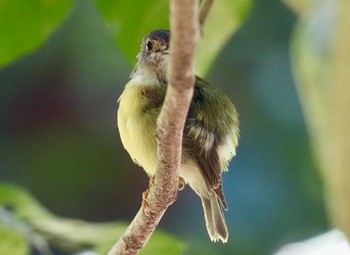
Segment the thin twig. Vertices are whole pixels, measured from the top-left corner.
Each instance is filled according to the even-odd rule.
[[[182,133],[186,117],[193,94],[194,76],[193,68],[194,64],[194,54],[197,41],[199,37],[198,18],[198,0],[171,0],[171,15],[170,19],[171,25],[171,46],[168,67],[168,79],[169,83],[166,96],[158,122],[156,134],[158,144],[157,151],[158,163],[153,186],[150,190],[147,197],[147,205],[143,210],[142,206],[125,232],[108,254],[113,255],[136,254],[146,243],[168,207],[176,200],[179,180],[179,170],[181,162],[181,155]]]
[[[203,3],[202,1],[200,11],[199,18],[199,22],[201,34],[203,33],[204,24],[206,20],[212,5],[214,1],[215,0],[203,0]]]

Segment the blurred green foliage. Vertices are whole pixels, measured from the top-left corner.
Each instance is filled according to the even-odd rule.
[[[0,253],[3,254],[8,254],[25,255],[29,254],[30,248],[28,243],[23,235],[19,232],[15,230],[11,227],[10,226],[6,226],[2,223],[0,223],[0,238],[1,236],[0,245]]]
[[[169,28],[169,2],[156,0],[144,1],[133,0],[131,1],[119,1],[97,0],[96,1],[103,15],[106,25],[107,31],[113,35],[127,57],[131,62],[135,62],[136,58],[136,53],[139,51],[140,41],[150,31],[162,28],[165,29]]]
[[[203,36],[198,45],[196,57],[196,73],[199,75],[204,76],[209,72],[210,68],[217,56],[232,36],[235,31],[237,30],[247,17],[252,4],[252,0],[238,0],[234,1],[230,0],[221,0],[215,2],[212,7],[204,27]]]
[[[338,0],[308,1],[304,3],[285,0],[299,15],[298,21],[295,27],[291,44],[292,66],[300,99],[302,104],[313,150],[324,183],[325,197],[329,218],[332,226],[340,229],[350,238],[350,215],[349,192],[350,174],[348,166],[350,165],[350,132],[348,132],[350,125],[350,102],[348,96],[350,92],[350,75],[349,71],[350,61],[350,37],[348,31],[350,24],[350,19],[347,11],[350,7],[350,2],[346,0]]]
[[[115,34],[115,38],[129,59],[134,63],[135,57],[135,52],[139,52],[139,41],[150,31],[161,28],[169,28],[169,5],[168,1],[160,1],[156,0],[140,2],[136,0],[130,1],[117,1],[113,2],[106,0],[96,0],[103,14],[109,31]],[[211,65],[220,51],[230,38],[234,32],[245,19],[247,17],[252,1],[250,0],[238,0],[234,1],[228,0],[223,0],[215,3],[211,11],[203,31],[204,37],[200,42],[198,47],[196,61],[196,70],[199,75],[205,75],[208,71]],[[218,28],[220,28],[220,33],[216,33]]]
[[[34,1],[20,2],[2,1],[0,7],[0,32],[0,45],[5,49],[0,56],[0,64],[5,65],[25,54],[41,46],[52,32],[63,22],[73,5],[73,1],[59,2],[55,1],[47,2]],[[32,232],[45,233],[42,237],[64,249],[67,245],[70,249],[86,245],[95,247],[102,252],[97,246],[108,243],[110,247],[115,236],[119,236],[122,232],[115,229],[98,231],[97,227],[89,226],[85,223],[79,222],[80,233],[79,238],[76,232],[76,221],[62,220],[48,212],[31,197],[22,190],[6,186],[0,187],[0,205],[5,206],[10,206],[12,213],[29,224]],[[98,148],[98,144],[84,139],[81,134],[70,135],[66,130],[63,137],[59,138],[61,131],[44,133],[28,141],[22,137],[19,142],[21,146],[15,149],[15,154],[9,153],[7,160],[13,163],[17,159],[10,160],[16,154],[22,154],[22,166],[32,167],[36,172],[41,173],[54,166],[61,170],[57,173],[63,176],[69,176],[75,169],[92,167],[97,169],[104,166],[99,163],[94,166],[94,162],[103,162],[103,159],[96,158],[99,154],[93,153],[94,149]],[[168,1],[162,1],[133,2],[127,1],[115,2],[99,0],[97,4],[104,18],[106,31],[113,34],[125,55],[130,59],[138,50],[139,41],[145,34],[154,29],[169,27]],[[205,49],[198,52],[201,60],[202,69],[208,70],[208,66],[212,63],[215,57],[234,31],[247,15],[250,1],[240,1],[234,2],[226,1],[217,4],[210,18],[208,27],[205,31],[208,39],[215,38],[208,36],[216,31],[216,26],[226,24],[226,28],[215,40],[205,41]],[[152,238],[152,242],[140,254],[179,254],[182,249],[175,239],[157,232]],[[87,181],[84,186],[91,186],[91,178],[86,175],[72,175],[70,179],[77,178],[80,183]],[[108,232],[109,236],[102,232]],[[8,229],[9,233],[14,230]],[[8,151],[12,150],[10,145]],[[70,162],[69,166],[65,162]],[[13,251],[8,253],[17,253]]]
[[[35,38],[36,44],[31,44],[26,38],[41,32],[43,17],[50,13],[42,10],[40,1],[29,0],[19,6],[19,10],[35,4],[39,6],[26,15],[5,9],[24,2],[0,0],[0,42],[12,47],[0,53],[1,60],[0,81],[0,179],[5,182],[15,183],[29,190],[40,202],[18,187],[6,188],[12,190],[1,198],[2,205],[17,204],[32,207],[26,215],[27,210],[10,211],[15,219],[24,224],[48,241],[55,254],[71,254],[56,247],[62,246],[59,236],[66,236],[65,244],[69,239],[79,243],[76,234],[87,233],[83,242],[93,243],[97,252],[104,253],[119,236],[125,225],[96,223],[92,224],[85,221],[104,222],[117,221],[130,222],[141,204],[141,194],[147,187],[147,177],[131,160],[121,145],[116,128],[115,116],[118,98],[132,68],[141,40],[150,30],[168,27],[168,1],[106,1],[102,0],[60,1],[42,1],[43,6],[59,5],[53,9],[47,31]],[[157,230],[142,253],[149,254],[211,254],[268,255],[285,243],[304,239],[328,229],[322,199],[322,186],[312,159],[304,121],[291,73],[289,54],[289,39],[296,17],[278,0],[252,1],[236,0],[215,1],[213,11],[208,19],[197,57],[197,70],[199,74],[208,74],[207,79],[226,93],[234,102],[240,114],[241,138],[237,154],[224,178],[224,187],[230,210],[225,213],[230,232],[229,242],[225,245],[211,243],[207,235],[200,201],[188,188],[179,194],[178,201],[167,211],[158,229],[164,229],[177,238]],[[24,254],[35,244],[11,224],[0,226],[0,240],[5,240],[4,235],[10,236],[13,242],[18,242]],[[38,227],[62,231],[50,239]],[[49,217],[48,225],[34,225],[31,217],[42,219]],[[33,33],[29,28],[31,19],[40,19]],[[14,37],[4,37],[2,33],[12,32]],[[8,247],[9,242],[0,242],[0,247]],[[15,21],[4,18],[11,14]],[[91,240],[92,231],[97,240]],[[74,229],[77,223],[81,232]],[[13,26],[21,23],[20,28]]]
[[[0,203],[1,207],[0,216],[0,236],[5,238],[0,238],[0,254],[28,254],[29,243],[35,246],[40,253],[45,254],[51,253],[46,242],[57,247],[66,252],[79,251],[86,249],[93,250],[99,254],[106,254],[114,243],[117,237],[121,236],[127,226],[125,223],[89,223],[79,220],[73,220],[55,216],[44,208],[30,195],[24,190],[16,186],[0,183]],[[149,243],[140,254],[180,254],[184,247],[182,243],[176,238],[158,230],[152,237]]]
[[[8,64],[19,57],[32,51],[42,45],[47,39],[62,23],[68,15],[74,5],[74,1],[70,0],[53,0],[49,1],[43,0],[33,0],[29,1],[23,0],[14,1],[10,0],[0,0],[0,67]]]
[[[4,49],[0,53],[0,67],[10,63],[22,55],[30,52],[43,44],[48,37],[63,21],[72,8],[74,1],[16,1],[10,1],[2,0],[0,7],[0,48]],[[124,53],[130,61],[134,62],[139,46],[139,41],[143,37],[150,31],[161,28],[169,28],[169,2],[156,0],[148,1],[118,1],[96,0],[97,5],[100,9],[105,22],[105,28],[107,32],[113,35]],[[242,22],[247,17],[249,9],[251,5],[251,0],[238,0],[236,1],[224,0],[216,3],[211,12],[206,26],[204,30],[205,36],[198,48],[198,52],[197,65],[198,73],[202,75],[206,74],[210,66],[219,52]],[[221,29],[220,33],[216,33],[219,26]]]

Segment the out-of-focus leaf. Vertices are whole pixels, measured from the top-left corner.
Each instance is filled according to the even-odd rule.
[[[220,0],[214,2],[204,27],[204,34],[198,46],[196,58],[196,72],[200,75],[205,76],[215,59],[231,37],[248,15],[250,8],[252,4],[252,0]]]
[[[333,89],[332,72],[332,56],[333,52],[332,45],[334,44],[335,30],[339,15],[336,7],[339,1],[325,0],[327,1],[318,1],[309,11],[301,13],[298,22],[296,23],[293,35],[291,39],[291,56],[293,72],[299,94],[306,117],[306,122],[310,132],[311,140],[314,144],[315,148],[323,150],[320,158],[323,160],[328,157],[330,148],[330,143],[325,139],[330,137],[328,127],[331,122],[327,119],[330,115],[330,104],[332,95],[331,90]],[[332,133],[335,132],[331,127]]]
[[[140,252],[140,255],[164,254],[171,255],[178,255],[183,254],[184,250],[185,250],[186,246],[183,242],[171,235],[160,231],[157,231],[152,235],[150,240],[146,245]]]
[[[283,2],[287,5],[295,12],[298,14],[304,13],[308,11],[312,8],[313,8],[316,3],[317,5],[317,1],[313,0],[282,0],[282,2]]]
[[[10,63],[19,57],[39,47],[63,21],[74,5],[74,1],[70,0],[15,0],[0,0],[0,67]]]
[[[29,221],[32,221],[36,219],[44,219],[48,218],[53,217],[50,212],[49,212],[43,207],[28,193],[24,190],[16,186],[4,183],[0,183],[0,206],[9,208],[13,211],[15,215],[22,219]]]
[[[139,49],[142,38],[152,30],[164,28],[169,28],[169,2],[156,0],[146,1],[118,1],[96,0],[104,16],[110,31],[115,34],[115,38],[128,58],[134,62]],[[196,69],[199,75],[204,75],[208,72],[209,68],[221,50],[246,17],[251,6],[252,0],[238,0],[234,1],[228,0],[215,1],[204,28],[204,36],[199,45],[197,53]]]
[[[29,254],[29,246],[23,235],[19,232],[7,226],[6,226],[0,222],[0,254],[5,254],[25,255]]]
[[[100,0],[96,0],[97,4],[102,12],[106,22],[108,31],[113,33],[118,43],[130,61],[134,62],[140,46],[142,38],[152,30],[169,28],[169,2],[156,0],[142,1],[137,0],[121,1]]]
[[[55,216],[42,207],[33,197],[24,190],[18,187],[0,182],[0,207],[10,208],[12,213],[21,220],[24,220],[30,227],[32,232],[47,240],[49,243],[59,247],[63,250],[70,251],[75,251],[82,250],[87,247],[92,247],[100,254],[106,254],[113,244],[122,234],[127,227],[127,223],[89,223],[81,220],[67,219]],[[184,248],[183,242],[175,237],[160,231],[156,231],[149,242],[140,254],[181,254]],[[20,233],[16,235],[15,226],[9,230],[6,228],[2,229],[2,225],[0,225],[0,236],[7,231],[14,237],[12,243],[19,242]],[[11,245],[5,246],[0,239],[0,254],[26,254],[16,252],[2,253],[2,247],[11,249]],[[28,245],[23,237],[23,242]],[[25,251],[23,247],[19,245],[18,246]]]
[[[348,131],[350,124],[350,102],[348,96],[350,92],[349,80],[350,52],[350,38],[349,34],[350,20],[348,13],[350,2],[346,0],[323,0],[314,2],[311,9],[301,13],[295,28],[291,43],[291,57],[294,74],[305,116],[305,121],[307,125],[318,166],[322,174],[328,213],[334,226],[342,230],[346,235],[350,236],[350,209],[348,197],[343,194],[349,193],[349,186],[350,176],[348,167],[350,163],[350,136]]]

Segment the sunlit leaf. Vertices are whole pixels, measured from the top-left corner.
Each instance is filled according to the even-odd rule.
[[[299,14],[304,13],[310,10],[317,2],[313,0],[282,0],[282,2],[283,2],[291,8],[295,13]]]
[[[29,254],[29,246],[24,236],[19,232],[7,226],[6,226],[0,222],[0,254],[7,255],[5,254],[25,255]]]
[[[72,8],[74,1],[70,0],[14,0],[0,0],[0,67],[10,63],[19,57],[41,46],[52,33],[63,21]]]
[[[169,1],[156,0],[146,1],[118,1],[96,0],[104,16],[107,23],[107,28],[115,37],[117,41],[129,60],[135,63],[135,57],[139,50],[139,46],[143,37],[152,30],[164,28],[169,28]],[[251,0],[221,0],[215,2],[206,23],[204,30],[204,36],[199,45],[196,60],[196,69],[198,74],[205,75],[208,71],[211,65],[221,50],[247,16],[252,2]]]

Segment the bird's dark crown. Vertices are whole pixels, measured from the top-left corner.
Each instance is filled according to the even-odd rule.
[[[169,43],[170,35],[170,31],[168,30],[163,29],[161,30],[155,30],[149,33],[146,37],[147,38],[157,40],[164,40],[164,42]]]
[[[142,48],[141,50],[145,50],[146,51],[151,52],[168,51],[169,47],[170,32],[171,31],[167,30],[162,29],[164,30],[156,30],[151,32],[143,39]]]

